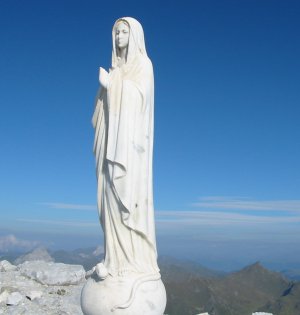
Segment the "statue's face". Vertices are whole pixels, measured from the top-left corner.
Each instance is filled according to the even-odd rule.
[[[129,42],[129,31],[130,31],[129,27],[126,23],[122,22],[119,22],[116,27],[116,31],[115,36],[116,46],[121,49],[127,47]]]

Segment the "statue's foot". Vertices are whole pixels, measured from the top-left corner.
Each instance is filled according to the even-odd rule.
[[[129,269],[125,269],[125,268],[123,269],[119,269],[118,272],[118,276],[121,277],[125,277],[129,275],[132,275],[133,273],[133,271]]]
[[[100,279],[103,280],[108,276],[108,271],[104,264],[102,262],[100,263],[99,263],[94,267],[97,274]]]

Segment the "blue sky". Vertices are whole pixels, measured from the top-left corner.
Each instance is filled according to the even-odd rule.
[[[159,2],[155,1],[30,1],[2,0],[0,4],[0,144],[0,250],[28,249],[41,243],[51,248],[72,248],[92,246],[102,243],[102,233],[97,220],[95,167],[92,153],[93,135],[91,120],[98,83],[98,67],[109,68],[111,55],[111,28],[116,19],[123,16],[132,16],[138,19],[144,27],[147,49],[154,66],[155,76],[155,129],[154,182],[158,245],[159,253],[193,259],[215,268],[231,269],[259,260],[271,267],[280,268],[300,266],[300,254],[296,252],[300,245],[300,129],[299,125],[300,109],[300,5],[299,1],[260,0]]]

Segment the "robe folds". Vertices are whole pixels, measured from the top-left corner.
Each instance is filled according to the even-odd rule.
[[[152,64],[146,53],[142,29],[137,21],[131,18],[122,18],[130,25],[130,34],[127,61],[122,67],[117,65],[116,49],[113,43],[113,49],[112,68],[109,73],[109,83],[107,89],[102,88],[96,100],[96,106],[92,121],[95,131],[94,152],[96,159],[96,172],[98,183],[97,197],[101,224],[104,232],[105,240],[105,253],[104,264],[111,275],[121,275],[130,272],[150,274],[158,272],[155,235],[153,199],[152,174],[153,136],[154,84]]]

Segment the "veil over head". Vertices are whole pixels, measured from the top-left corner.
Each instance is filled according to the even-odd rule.
[[[129,27],[130,31],[129,32],[129,41],[127,55],[127,63],[131,63],[138,54],[141,54],[147,56],[146,48],[145,45],[144,34],[142,26],[137,20],[131,17],[125,17],[118,19],[115,23],[113,27],[112,34],[113,49],[112,54],[112,67],[114,68],[117,66],[118,62],[117,50],[115,42],[116,29],[117,25],[121,22],[125,22]]]

